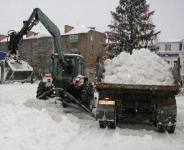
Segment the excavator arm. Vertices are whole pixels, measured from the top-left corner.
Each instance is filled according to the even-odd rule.
[[[61,70],[64,63],[64,58],[61,41],[60,32],[57,26],[38,8],[35,8],[32,13],[28,20],[24,21],[23,20],[23,25],[22,29],[18,32],[17,32],[10,30],[8,34],[9,34],[9,36],[8,49],[10,50],[10,54],[16,54],[16,52],[21,44],[23,39],[23,36],[27,34],[27,32],[31,30],[34,26],[38,24],[38,22],[41,22],[43,26],[47,29],[50,34],[52,35],[54,44],[54,54],[52,58],[52,65],[51,72],[54,78],[61,79],[62,77],[62,72]]]

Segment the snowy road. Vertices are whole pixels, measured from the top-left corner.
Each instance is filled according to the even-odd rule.
[[[100,129],[97,122],[89,116],[77,110],[72,115],[68,109],[63,109],[59,104],[55,104],[51,101],[47,102],[43,101],[39,101],[35,99],[37,84],[20,84],[12,84],[0,85],[0,150],[113,150],[151,150],[184,150],[184,97],[177,97],[178,113],[177,122],[177,126],[175,134],[169,134],[165,133],[163,134],[156,132],[152,126],[146,125],[135,125],[125,124],[115,130],[104,129]]]

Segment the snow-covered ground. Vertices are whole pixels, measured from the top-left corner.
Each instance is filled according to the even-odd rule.
[[[40,101],[35,99],[37,84],[28,84],[30,83],[22,84],[17,83],[15,84],[8,84],[0,85],[0,150],[113,150],[153,150],[184,150],[184,97],[177,97],[178,113],[176,133],[172,134],[164,133],[159,133],[155,131],[154,127],[147,125],[124,124],[118,127],[114,130],[106,129],[100,129],[98,126],[98,122],[93,118],[79,110],[72,109],[73,113],[70,112],[71,108],[62,108],[59,103],[55,105],[53,100],[47,101]]]

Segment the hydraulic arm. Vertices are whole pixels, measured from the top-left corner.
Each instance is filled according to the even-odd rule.
[[[9,34],[10,39],[8,43],[8,49],[10,50],[10,54],[16,54],[16,50],[17,51],[19,46],[22,42],[23,38],[23,36],[27,34],[27,32],[31,30],[34,26],[38,24],[38,22],[41,22],[43,25],[53,37],[54,47],[54,54],[52,58],[52,65],[51,72],[54,78],[58,79],[62,79],[62,70],[64,62],[64,58],[61,41],[60,32],[57,26],[38,8],[35,8],[32,13],[28,20],[24,21],[23,20],[23,25],[22,29],[18,32],[17,32],[10,30],[8,34]]]

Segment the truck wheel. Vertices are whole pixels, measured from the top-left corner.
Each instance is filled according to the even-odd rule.
[[[171,126],[167,126],[166,130],[167,130],[168,133],[174,133],[175,131],[175,125]]]
[[[99,121],[99,127],[101,128],[105,128],[106,126],[106,122],[104,121]]]
[[[116,127],[116,122],[114,121],[109,121],[108,123],[108,127],[111,129],[115,129]]]
[[[165,126],[161,125],[158,125],[157,123],[157,128],[158,132],[165,132],[165,128],[166,130]]]

